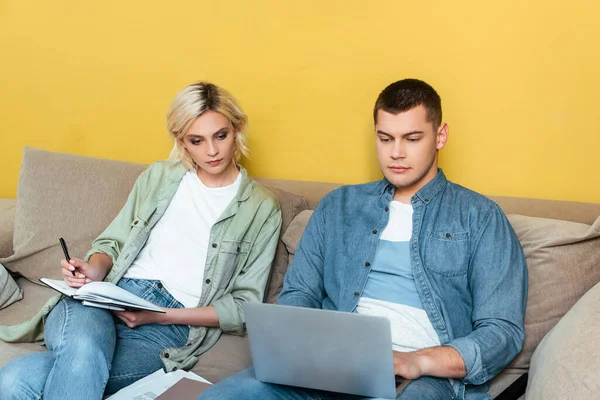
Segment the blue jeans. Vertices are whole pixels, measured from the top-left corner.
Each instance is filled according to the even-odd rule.
[[[2,399],[18,400],[22,399],[67,400],[101,399],[104,394],[111,394],[154,372],[163,366],[159,356],[166,347],[179,347],[185,345],[190,328],[186,325],[167,325],[149,324],[130,329],[108,310],[85,306],[70,298],[65,298],[56,305],[46,319],[44,329],[45,340],[48,351],[30,354],[11,361],[0,370],[0,393]],[[117,285],[161,307],[174,308],[184,307],[157,281],[129,279],[123,278]]]
[[[259,382],[255,377],[253,368],[249,368],[222,381],[208,389],[199,396],[197,400],[217,400],[240,399],[283,400],[354,400],[365,399],[360,396],[347,395],[315,390]],[[455,393],[448,379],[428,377],[423,377],[409,383],[396,399],[421,400],[432,400],[455,399]]]

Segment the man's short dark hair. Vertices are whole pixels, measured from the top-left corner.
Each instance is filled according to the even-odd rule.
[[[377,124],[377,113],[380,110],[393,114],[404,112],[421,105],[426,109],[426,115],[427,121],[432,123],[435,131],[441,125],[442,117],[441,99],[437,93],[430,85],[423,81],[416,79],[404,79],[393,83],[388,86],[380,93],[375,104],[373,114],[375,124]]]

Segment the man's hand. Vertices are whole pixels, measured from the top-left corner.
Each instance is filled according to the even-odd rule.
[[[155,312],[147,311],[113,311],[114,314],[130,328],[134,328],[141,325],[157,323],[155,324],[165,324],[165,314]],[[163,310],[168,311],[164,307]]]
[[[394,369],[395,375],[408,379],[416,379],[424,375],[445,378],[463,378],[467,375],[465,365],[460,353],[452,347],[448,346],[438,346],[420,350],[413,352],[400,352],[394,351]]]
[[[402,352],[394,351],[394,372],[396,376],[402,377],[406,379],[417,379],[423,375],[423,366],[422,368],[423,357],[416,352]]]

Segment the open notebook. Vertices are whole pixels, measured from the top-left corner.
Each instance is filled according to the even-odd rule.
[[[76,300],[81,301],[83,305],[120,311],[131,310],[145,310],[163,313],[166,312],[156,305],[133,294],[125,290],[110,282],[90,282],[78,289],[68,286],[64,281],[41,278],[41,282],[59,292]]]

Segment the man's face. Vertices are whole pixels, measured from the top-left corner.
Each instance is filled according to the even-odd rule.
[[[432,122],[428,122],[426,118],[426,110],[424,106],[420,105],[407,111],[395,115],[382,110],[378,110],[375,129],[377,154],[380,167],[384,175],[396,188],[394,199],[410,203],[410,198],[422,187],[434,178],[437,173],[437,152],[445,146],[448,134],[447,124],[443,124],[435,131]]]

